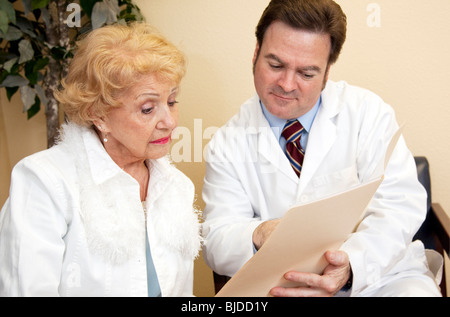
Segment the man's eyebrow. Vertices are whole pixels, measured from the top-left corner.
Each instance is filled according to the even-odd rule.
[[[310,71],[321,72],[321,68],[317,66],[313,65],[312,66],[308,66],[304,67],[301,68],[302,71]]]
[[[315,65],[313,65],[309,66],[301,67],[297,70],[304,72],[306,71],[321,72],[321,68]],[[283,65],[287,64],[281,60],[277,55],[271,53],[264,56],[266,57],[264,58],[273,60]]]
[[[281,64],[285,64],[279,57],[273,54],[267,54],[265,57],[266,59],[270,59],[274,60],[279,63]]]

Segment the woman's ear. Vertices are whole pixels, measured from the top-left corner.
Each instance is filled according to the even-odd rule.
[[[92,121],[95,126],[99,132],[104,133],[108,133],[109,131],[108,125],[107,125],[106,121],[102,118],[97,118]]]
[[[109,130],[106,123],[104,122],[106,121],[101,118],[93,120],[93,123],[96,131],[100,138],[103,142],[104,146],[108,141],[108,134]]]

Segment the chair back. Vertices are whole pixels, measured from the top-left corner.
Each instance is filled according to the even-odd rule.
[[[418,179],[423,186],[426,190],[427,194],[427,215],[425,220],[421,227],[416,234],[413,240],[421,240],[424,244],[427,249],[434,249],[436,248],[434,239],[432,235],[432,230],[430,221],[431,213],[431,179],[430,174],[429,163],[426,157],[419,156],[414,158],[416,163]]]

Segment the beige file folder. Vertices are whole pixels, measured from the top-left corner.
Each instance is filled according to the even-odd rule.
[[[294,206],[286,212],[277,227],[262,247],[230,280],[216,296],[221,297],[262,297],[269,296],[270,289],[276,286],[293,286],[292,282],[286,281],[282,276],[289,271],[312,272],[318,274],[322,273],[327,264],[323,254],[328,250],[337,250],[355,230],[365,214],[366,209],[377,189],[383,180],[383,175],[380,178],[333,196],[307,204]],[[401,134],[401,127],[392,139],[386,151],[384,164],[385,168]]]

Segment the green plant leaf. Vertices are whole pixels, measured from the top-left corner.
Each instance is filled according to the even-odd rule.
[[[14,41],[18,40],[22,37],[23,33],[17,28],[11,25],[9,25],[9,27],[6,33],[7,34],[4,34],[3,38],[8,41]]]
[[[37,84],[39,72],[38,71],[34,71],[34,69],[36,62],[37,61],[31,60],[25,64],[25,76],[29,81],[31,85]]]
[[[19,59],[16,57],[13,58],[4,63],[3,67],[6,71],[11,72],[11,69],[17,61]]]
[[[117,19],[117,18],[120,14],[120,8],[118,2],[118,0],[103,0],[103,2],[108,8],[109,12],[108,21],[107,23],[112,23],[118,20]]]
[[[94,5],[91,17],[92,24],[92,28],[95,29],[99,28],[104,24],[106,23],[107,19],[108,12],[106,11],[108,10],[106,6],[102,2],[98,2]]]
[[[33,59],[27,62],[24,69],[25,71],[25,76],[29,81],[31,85],[36,85],[41,78],[40,77],[40,70],[44,69],[48,64],[49,60],[48,58],[43,58],[41,59],[35,60]]]
[[[3,33],[4,34],[6,34],[8,31],[8,26],[9,20],[6,13],[4,11],[0,11],[0,30],[2,34],[2,37],[4,37]]]
[[[44,89],[39,85],[35,85],[35,90],[42,104],[44,104],[46,108],[48,103],[48,98],[46,97]]]
[[[32,59],[34,55],[34,51],[31,44],[29,40],[25,39],[23,39],[19,44],[19,50],[20,54],[19,63],[20,64],[24,63]]]
[[[27,117],[28,121],[30,119],[40,111],[40,101],[37,95],[35,98],[35,103],[31,106],[27,112]]]
[[[11,102],[11,99],[14,94],[18,91],[19,87],[5,87],[7,95],[8,100]]]
[[[27,85],[20,87],[20,92],[21,98],[23,105],[23,112],[26,112],[34,105],[35,101],[36,93],[34,89]]]
[[[56,60],[63,60],[65,56],[66,52],[65,48],[64,47],[56,46],[54,47],[52,47],[50,51],[51,51],[51,56]]]
[[[80,0],[80,6],[81,6],[83,11],[87,14],[87,16],[91,19],[92,12],[94,5],[98,2],[102,0]]]
[[[31,6],[32,10],[40,9],[43,8],[47,6],[49,2],[49,0],[32,0],[31,2]]]
[[[33,70],[36,72],[44,68],[48,65],[49,61],[49,59],[47,58],[42,58],[38,60],[37,60],[34,66]]]
[[[25,15],[29,15],[27,14],[32,11],[31,0],[22,0],[23,8],[24,6],[24,11]]]
[[[26,85],[28,85],[29,81],[21,76],[19,75],[9,75],[2,81],[4,82],[0,83],[0,87],[20,87]]]
[[[50,28],[53,27],[51,21],[51,17],[49,12],[47,8],[42,8],[41,10],[42,16],[42,20],[44,21],[46,28]]]
[[[93,29],[96,29],[100,27],[104,24],[111,24],[117,21],[117,17],[120,13],[120,9],[118,5],[118,0],[105,0],[101,2],[98,2],[94,5],[91,17],[92,25]]]
[[[11,21],[14,25],[16,22],[16,15],[15,10],[12,3],[7,0],[0,0],[0,8],[1,8],[0,12],[2,12],[6,13],[6,15],[9,21]],[[3,32],[6,33],[6,32],[7,31]]]
[[[19,16],[17,19],[16,24],[16,26],[18,26],[22,32],[28,35],[33,38],[36,38],[37,36],[35,32],[36,32],[36,29],[34,28],[32,23],[27,19]]]

